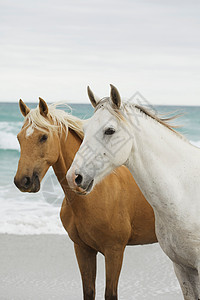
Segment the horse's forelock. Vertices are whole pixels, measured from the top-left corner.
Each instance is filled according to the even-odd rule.
[[[98,103],[95,109],[95,112],[101,108],[106,108],[111,114],[112,115],[118,119],[122,121],[126,121],[126,119],[123,113],[123,110],[121,110],[117,108],[113,107],[113,104],[110,98],[111,97],[105,97],[101,99]]]
[[[24,121],[24,125],[25,124],[27,123],[26,127],[30,126],[31,125],[35,128],[43,132],[49,131],[51,135],[54,131],[62,131],[62,129],[68,129],[68,127],[75,131],[82,140],[84,135],[83,132],[83,126],[84,120],[82,120],[68,113],[63,110],[57,109],[58,104],[52,104],[48,106],[49,110],[47,117],[45,117],[40,114],[39,107],[32,109],[26,117]]]

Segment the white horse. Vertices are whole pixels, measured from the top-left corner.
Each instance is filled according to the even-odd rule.
[[[121,102],[119,93],[115,87],[111,85],[111,92],[110,97],[98,100],[88,87],[89,98],[95,108],[95,113],[85,126],[84,130],[85,134],[84,140],[67,175],[68,182],[72,188],[77,187],[83,192],[90,192],[96,184],[117,167],[123,164],[128,167],[146,198],[153,208],[155,213],[157,238],[163,250],[173,262],[175,271],[181,287],[185,300],[195,300],[200,299],[200,150],[192,145],[169,125],[166,120],[161,119],[147,110],[140,106]]]

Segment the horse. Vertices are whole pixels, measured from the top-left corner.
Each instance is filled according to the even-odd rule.
[[[129,171],[126,167],[120,167],[97,186],[95,188],[92,193],[86,196],[80,193],[78,194],[72,189],[70,189],[65,176],[81,144],[83,137],[83,131],[82,127],[85,122],[66,112],[57,108],[55,104],[47,105],[45,101],[40,98],[38,108],[30,110],[21,99],[19,103],[22,114],[25,117],[23,127],[17,136],[20,144],[21,152],[16,175],[14,179],[15,185],[23,192],[35,192],[39,191],[41,182],[50,166],[52,166],[55,173],[65,195],[60,212],[60,217],[63,225],[74,245],[77,260],[82,278],[83,294],[84,300],[95,300],[96,256],[99,251],[105,256],[106,274],[105,300],[117,300],[118,281],[122,265],[123,255],[126,245],[140,245],[153,243],[157,242],[155,231],[155,223],[153,211],[151,207],[145,199],[135,182]]]
[[[68,185],[78,192],[87,192],[87,187],[90,186],[90,193],[95,186],[100,181],[117,167],[124,165],[129,169],[143,194],[154,210],[155,218],[156,233],[160,246],[173,263],[176,275],[180,284],[182,291],[185,300],[195,300],[200,299],[200,220],[199,216],[200,210],[200,150],[175,130],[175,126],[170,125],[170,118],[162,118],[146,107],[126,101],[122,101],[118,89],[111,84],[110,96],[98,100],[88,86],[88,94],[91,102],[95,109],[94,115],[84,126],[84,139],[67,174]]]

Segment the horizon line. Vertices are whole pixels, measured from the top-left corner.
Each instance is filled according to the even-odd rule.
[[[157,106],[176,106],[185,107],[183,106],[188,107],[200,107],[200,103],[199,105],[193,104],[150,104],[150,105]],[[81,102],[63,102],[63,104],[65,103],[69,104],[69,105],[73,104],[71,105],[91,105],[92,107],[91,103]],[[0,105],[3,104],[16,104],[19,102],[17,101],[0,101]],[[35,102],[30,101],[26,101],[26,103],[33,104],[38,104],[38,102],[34,101]],[[46,101],[48,105],[49,104],[55,103],[57,102],[59,103],[59,101],[53,102]],[[148,106],[148,105],[144,105],[144,106]],[[61,102],[60,105],[62,105],[62,104]]]

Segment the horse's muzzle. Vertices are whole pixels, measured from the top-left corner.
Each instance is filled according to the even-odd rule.
[[[67,173],[66,178],[71,189],[77,193],[83,195],[87,195],[92,190],[94,181],[92,178],[88,177],[87,180],[76,170],[75,172],[72,171]]]
[[[25,192],[30,192],[34,193],[39,191],[40,189],[40,182],[38,174],[35,171],[32,176],[32,177],[27,176],[23,176],[21,179],[17,179],[17,178],[15,175],[14,182],[15,184],[20,191]]]

